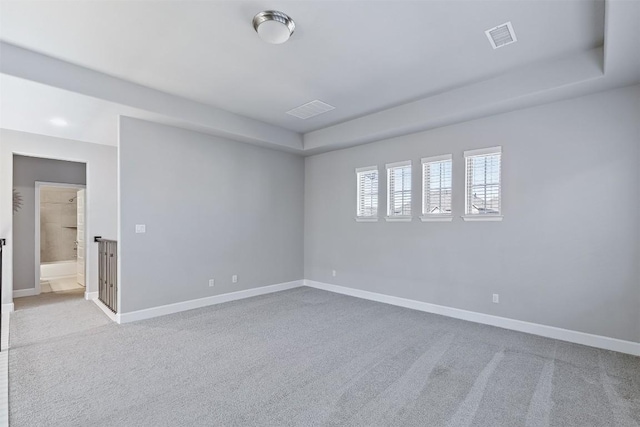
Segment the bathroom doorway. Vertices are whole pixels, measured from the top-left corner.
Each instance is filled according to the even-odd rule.
[[[85,223],[85,211],[86,189],[84,185],[68,184],[45,182],[35,182],[36,202],[35,229],[36,293],[76,293],[80,296],[84,296],[85,288]]]

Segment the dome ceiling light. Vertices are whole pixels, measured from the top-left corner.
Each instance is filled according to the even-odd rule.
[[[49,120],[50,123],[56,126],[63,127],[69,126],[68,125],[68,123],[65,119],[56,117]]]
[[[258,13],[253,19],[253,27],[263,41],[272,44],[281,44],[287,41],[293,33],[295,29],[295,23],[289,16],[281,12],[272,10],[268,10]]]

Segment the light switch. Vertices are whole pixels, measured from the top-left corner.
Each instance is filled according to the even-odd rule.
[[[146,233],[146,225],[144,224],[136,224],[135,228],[135,232],[138,233]]]

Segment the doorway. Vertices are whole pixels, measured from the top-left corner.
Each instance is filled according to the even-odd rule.
[[[35,199],[36,203],[35,224],[36,233],[35,238],[35,282],[36,294],[46,293],[63,294],[77,294],[82,297],[85,291],[85,247],[86,243],[85,234],[85,213],[86,189],[84,185],[69,184],[46,182],[35,182]]]

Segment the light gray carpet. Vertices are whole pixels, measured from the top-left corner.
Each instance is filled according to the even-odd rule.
[[[17,298],[14,300],[15,310],[20,310],[40,306],[59,303],[65,300],[73,299],[76,300],[84,299],[84,289],[77,289],[79,290],[74,290],[58,292],[44,292],[39,295],[26,297]]]
[[[509,331],[307,288],[301,288],[120,326],[110,323],[93,303],[71,298],[44,306],[19,309],[12,315],[10,365],[10,417],[12,426],[249,426],[324,425],[507,426],[638,426],[640,422],[640,358]]]

